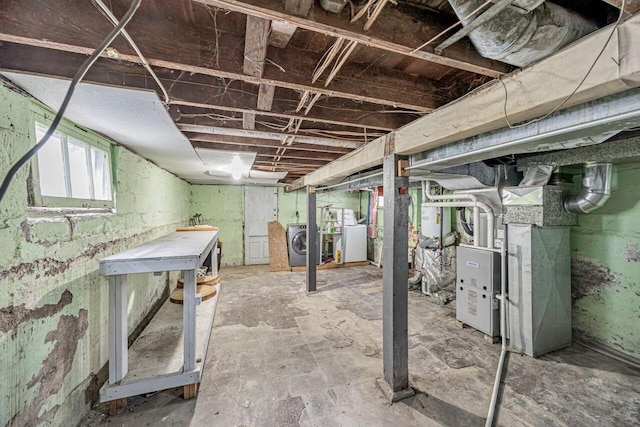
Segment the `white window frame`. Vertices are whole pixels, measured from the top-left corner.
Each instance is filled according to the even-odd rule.
[[[92,172],[90,148],[96,148],[106,153],[109,178],[110,200],[102,200],[65,197],[43,196],[41,192],[39,176],[38,153],[32,157],[31,178],[32,207],[53,208],[89,209],[94,208],[109,210],[115,208],[115,192],[113,178],[113,167],[111,153],[111,145],[100,141],[97,136],[77,126],[68,124],[63,121],[58,126],[55,132],[60,135],[63,154],[63,160],[65,171],[66,194],[72,194],[71,187],[68,146],[69,137],[84,144],[86,148],[87,163],[89,167],[89,171]],[[33,112],[33,118],[31,122],[33,143],[37,144],[36,127],[39,123],[46,129],[51,125],[51,119],[48,115]],[[93,173],[89,173],[90,179],[90,193],[94,194],[95,183]]]

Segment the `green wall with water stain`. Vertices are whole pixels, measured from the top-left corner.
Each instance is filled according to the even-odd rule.
[[[29,163],[22,168],[12,181],[7,194],[0,204],[0,379],[0,425],[76,425],[97,395],[97,388],[106,379],[104,367],[108,358],[108,281],[97,272],[99,259],[168,233],[187,222],[189,215],[190,185],[124,148],[116,148],[112,153],[116,167],[116,212],[46,211],[31,209],[28,203]],[[0,84],[0,176],[4,176],[12,164],[35,143],[33,111],[52,115],[36,102]],[[167,294],[169,285],[178,278],[174,274],[155,277],[149,274],[131,275],[129,282],[128,328],[131,333],[158,300]],[[111,142],[91,132],[78,129],[90,140],[110,146]],[[72,123],[66,122],[67,127],[75,127]]]
[[[584,341],[603,345],[634,359],[640,360],[640,184],[640,163],[615,165],[617,176],[618,188],[603,207],[587,215],[579,215],[579,227],[573,227],[571,231],[573,319],[574,336]]]

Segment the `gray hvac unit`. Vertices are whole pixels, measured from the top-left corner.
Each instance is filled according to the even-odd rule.
[[[496,336],[500,335],[499,305],[498,300],[494,296],[500,292],[501,266],[500,253],[493,250],[478,247],[458,246],[457,252],[456,315],[456,319],[490,336]]]
[[[571,298],[570,231],[569,227],[539,227],[528,224],[508,224],[508,247],[509,293],[508,324],[510,344],[516,349],[530,356],[538,356],[570,345],[572,340],[571,321]]]

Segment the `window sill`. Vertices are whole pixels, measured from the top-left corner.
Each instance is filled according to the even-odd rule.
[[[111,208],[74,208],[52,207],[29,207],[27,217],[28,220],[32,219],[36,220],[50,218],[57,218],[80,217],[87,216],[91,217],[102,216],[108,217],[116,215],[116,210]]]

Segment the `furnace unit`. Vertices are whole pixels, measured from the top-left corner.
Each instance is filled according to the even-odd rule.
[[[495,296],[500,293],[501,265],[500,252],[480,247],[472,247],[460,245],[457,249],[456,313],[456,319],[490,336],[500,336],[499,303]]]

